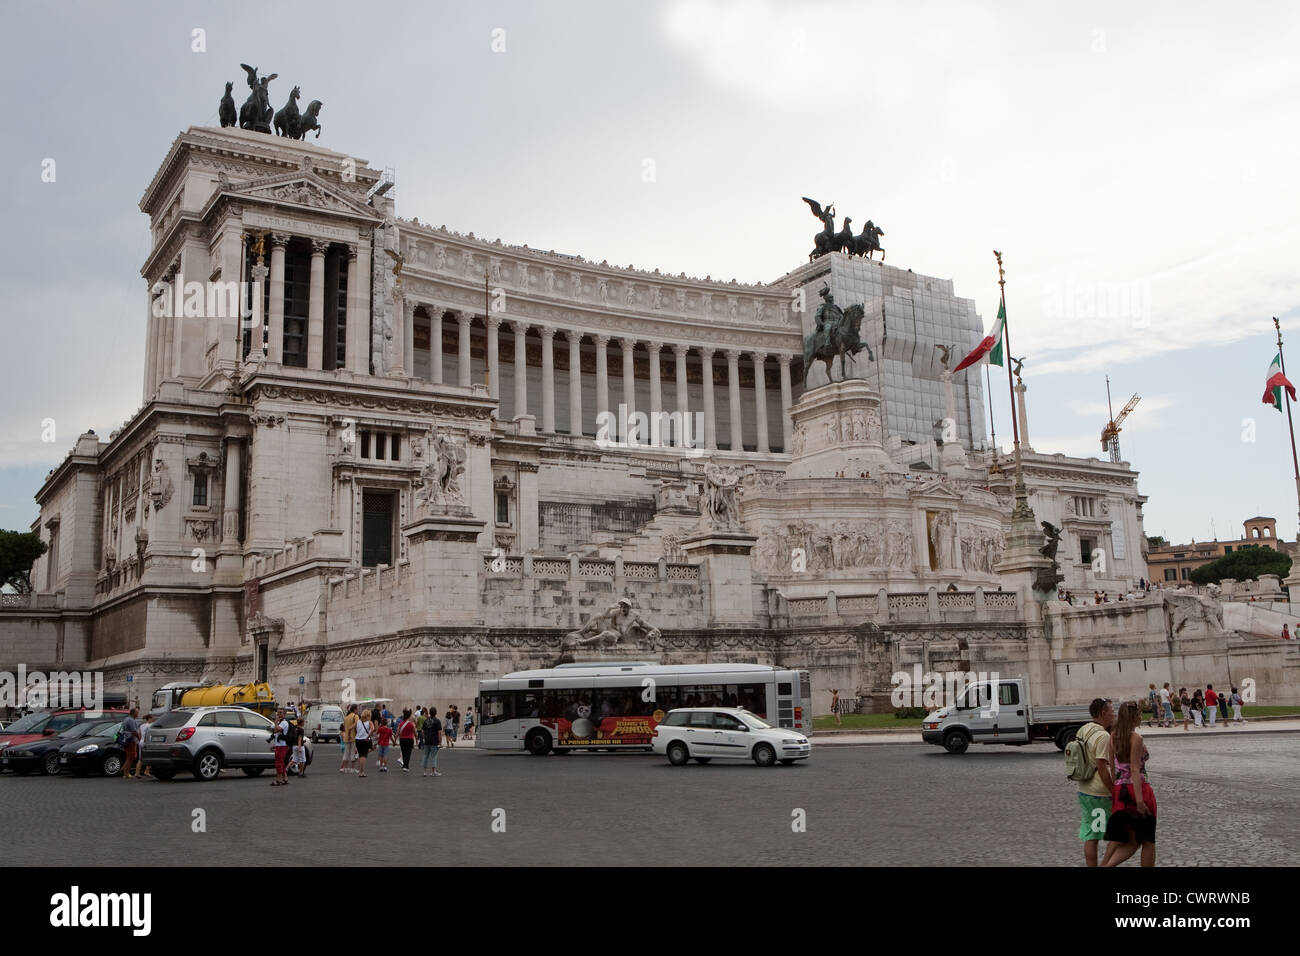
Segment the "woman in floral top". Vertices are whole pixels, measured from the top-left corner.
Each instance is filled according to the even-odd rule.
[[[1146,776],[1146,764],[1149,755],[1138,729],[1141,724],[1141,712],[1136,702],[1126,702],[1121,707],[1112,731],[1112,754],[1114,785],[1112,797],[1112,811],[1106,830],[1107,850],[1101,866],[1118,866],[1141,848],[1141,865],[1146,868],[1155,866],[1156,799]]]

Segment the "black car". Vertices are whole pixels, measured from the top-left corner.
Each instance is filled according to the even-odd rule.
[[[0,765],[21,775],[27,775],[38,769],[43,775],[54,775],[59,773],[61,766],[59,757],[61,748],[68,743],[84,737],[102,734],[115,725],[120,726],[121,719],[107,719],[101,717],[80,721],[61,733],[24,744],[5,748],[0,754]]]
[[[106,726],[96,726],[87,734],[65,743],[58,750],[59,767],[79,776],[95,772],[104,776],[117,776],[122,773],[125,756],[124,745],[118,741],[121,724],[120,720]]]

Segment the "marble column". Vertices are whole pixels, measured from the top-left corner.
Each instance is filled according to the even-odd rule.
[[[330,243],[325,240],[312,240],[311,245],[312,251],[310,269],[307,342],[307,368],[318,370],[322,368],[323,350],[324,280],[325,255]]]
[[[457,314],[458,328],[458,385],[462,387],[469,387],[471,383],[470,349],[471,317],[468,313],[462,311]]]
[[[626,338],[621,339],[622,356],[623,406],[621,420],[619,424],[619,435],[625,439],[630,433],[633,416],[636,410],[634,351],[636,339]],[[638,441],[644,441],[646,437],[638,434]]]
[[[414,377],[414,321],[415,313],[418,303],[409,301],[403,339],[404,346],[402,367],[407,377]]]
[[[223,487],[223,503],[221,539],[223,547],[233,547],[237,542],[239,530],[239,501],[241,466],[241,445],[238,439],[228,439],[226,443],[226,466]]]
[[[583,434],[582,423],[581,362],[581,345],[582,333],[575,331],[567,331],[566,334],[569,345],[569,435],[580,438]]]
[[[703,399],[705,419],[705,445],[710,450],[717,450],[716,425],[716,414],[714,394],[713,367],[714,350],[710,348],[701,348],[703,395]]]
[[[542,429],[544,433],[551,434],[555,433],[555,402],[553,341],[556,331],[553,327],[545,326],[539,328],[542,345]]]
[[[528,414],[527,401],[527,372],[526,349],[526,334],[529,327],[527,323],[512,320],[511,324],[514,335],[514,358],[513,369],[515,402],[514,417],[517,418]]]
[[[499,337],[499,329],[501,320],[496,316],[489,314],[486,319],[486,359],[489,393],[490,397],[496,399],[500,398]]]
[[[657,417],[663,409],[660,362],[662,343],[652,341],[646,344],[649,362],[650,404],[648,411],[650,426],[650,435],[642,438],[652,439],[655,444],[665,444],[666,436],[661,433],[660,427],[654,423],[662,420]]]
[[[349,263],[349,307],[346,320],[346,367],[354,374],[364,375],[370,372],[371,266],[370,242],[364,239],[355,249],[355,274],[353,270],[353,263]]]
[[[790,371],[791,355],[779,355],[778,359],[780,375],[783,444],[783,450],[785,454],[792,454],[793,436],[793,425],[790,413],[792,402],[792,389]]]
[[[392,377],[405,378],[408,371],[405,363],[407,335],[408,331],[413,328],[414,314],[416,303],[411,299],[406,297],[400,286],[394,291],[394,316],[392,332],[392,364],[389,373]]]
[[[443,384],[443,356],[442,352],[443,338],[443,317],[446,310],[439,307],[432,307],[430,311],[430,346],[431,380],[434,384]]]
[[[762,454],[770,453],[768,430],[765,372],[766,353],[756,352],[753,357],[755,380],[754,392],[756,413],[755,417],[757,434],[756,441],[756,452]]]
[[[1027,410],[1025,400],[1025,394],[1027,387],[1019,379],[1014,387],[1014,391],[1017,397],[1017,409],[1020,445],[1022,452],[1032,451],[1029,437],[1027,419]],[[955,411],[951,413],[956,428]]]
[[[282,234],[271,234],[271,257],[269,281],[269,298],[267,342],[267,362],[282,365],[283,359],[284,312],[285,298],[285,268],[286,248],[289,236]],[[349,290],[352,281],[349,273]]]
[[[597,335],[593,337],[596,348],[596,408],[597,434],[600,435],[601,416],[610,413],[609,396],[607,351],[609,336]],[[616,425],[612,436],[616,441],[618,437],[618,430]],[[610,437],[608,427],[608,418],[606,418],[606,437]]]
[[[677,447],[688,446],[688,438],[690,445],[698,445],[702,436],[692,434],[690,417],[687,375],[687,358],[689,347],[684,345],[674,345],[675,367],[676,410],[679,415],[680,427],[675,443]]]
[[[739,362],[740,352],[736,350],[727,350],[729,392],[729,404],[730,450],[734,452],[743,452],[743,418],[742,414],[739,372]]]
[[[146,356],[144,372],[144,380],[143,397],[146,402],[151,398],[156,391],[160,321],[158,317],[154,315],[152,285],[146,284],[146,305],[147,309],[146,330]]]

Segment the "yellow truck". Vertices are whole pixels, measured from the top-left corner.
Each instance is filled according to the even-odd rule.
[[[242,705],[271,718],[277,706],[273,690],[267,682],[256,682],[240,685],[198,684],[191,682],[172,682],[158,689],[154,694],[151,712],[156,716],[181,707],[190,707],[220,705]]]

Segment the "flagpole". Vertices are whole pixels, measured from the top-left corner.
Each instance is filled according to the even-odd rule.
[[[1027,520],[1032,527],[1034,516],[1028,502],[1027,492],[1024,482],[1014,387],[1011,365],[1011,350],[1009,340],[1009,322],[1006,317],[1005,296],[1005,275],[1000,251],[994,250],[999,272],[1000,302],[1003,319],[1002,335],[1003,357],[1007,372],[1013,429],[1015,478],[1014,482],[1015,504],[1012,514],[1013,520]]]
[[[992,460],[991,473],[1000,473],[997,457],[996,432],[994,417],[992,398],[991,380],[989,372],[989,365],[985,362],[986,378],[986,385],[989,397],[989,402],[990,424],[992,439]]]
[[[1293,467],[1297,490],[1298,518],[1300,518],[1300,460],[1297,456],[1296,445],[1289,392],[1286,388],[1282,388],[1286,408],[1293,460]],[[1282,339],[1279,320],[1273,317],[1276,332],[1280,366],[1283,376],[1286,374]],[[1300,543],[1300,525],[1298,525],[1296,541]]]

